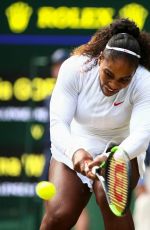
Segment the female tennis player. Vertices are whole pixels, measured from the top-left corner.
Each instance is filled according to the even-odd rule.
[[[57,191],[56,196],[49,201],[48,207],[42,221],[40,230],[69,230],[74,226],[83,209],[87,204],[91,196],[92,192],[94,192],[97,204],[102,212],[105,228],[107,230],[133,230],[134,226],[132,216],[130,211],[121,217],[115,216],[111,211],[106,200],[105,194],[100,182],[95,177],[91,170],[93,165],[98,165],[108,158],[103,154],[106,144],[112,139],[116,139],[119,147],[115,154],[116,159],[122,158],[123,152],[127,153],[130,159],[132,168],[132,190],[136,185],[140,175],[141,177],[144,172],[144,164],[145,152],[148,147],[150,136],[150,37],[148,33],[139,31],[139,29],[134,22],[127,19],[118,19],[107,27],[96,32],[88,43],[81,46],[75,49],[71,57],[64,62],[61,67],[58,75],[58,79],[54,90],[52,96],[50,108],[50,128],[52,147],[52,159],[50,165],[49,176],[49,180],[55,184]]]

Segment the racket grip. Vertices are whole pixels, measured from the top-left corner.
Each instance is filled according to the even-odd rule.
[[[106,153],[101,154],[107,157],[109,157],[109,156],[111,152],[104,152]]]
[[[106,162],[105,161],[100,164],[100,169],[105,168]]]
[[[98,166],[94,166],[91,171],[92,171],[92,172],[95,176],[97,172],[100,168]]]

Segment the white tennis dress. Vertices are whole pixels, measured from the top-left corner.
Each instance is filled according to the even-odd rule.
[[[63,63],[60,69],[57,81],[54,89],[52,95],[50,107],[50,132],[52,145],[51,149],[53,157],[58,161],[62,162],[71,168],[73,167],[71,159],[75,151],[80,148],[84,148],[86,150],[94,157],[97,155],[102,153],[108,141],[112,139],[116,140],[120,145],[129,155],[132,160],[135,156],[138,159],[139,171],[142,177],[144,170],[144,164],[145,152],[148,146],[150,138],[150,72],[143,67],[139,66],[129,86],[121,90],[115,95],[108,97],[104,95],[101,89],[99,79],[99,64],[90,69],[93,62],[85,63],[88,57],[82,56],[72,56]],[[85,177],[78,174],[84,183]]]

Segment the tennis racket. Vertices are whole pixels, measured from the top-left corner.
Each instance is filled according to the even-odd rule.
[[[116,216],[120,217],[124,215],[127,211],[130,205],[131,195],[131,165],[130,160],[127,153],[125,151],[124,154],[124,160],[115,160],[114,157],[114,153],[118,150],[118,146],[111,147],[114,145],[111,142],[111,146],[109,143],[109,148],[105,149],[105,153],[108,157],[106,161],[101,164],[100,167],[94,166],[92,170],[93,174],[95,174],[100,181],[104,190],[109,206],[111,210]],[[101,175],[102,168],[104,168],[104,176]]]

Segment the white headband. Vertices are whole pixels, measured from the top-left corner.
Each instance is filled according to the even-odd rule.
[[[107,49],[109,49],[123,52],[130,54],[137,57],[137,58],[141,58],[141,56],[134,52],[127,49],[116,47],[110,47],[107,43],[106,48]]]

